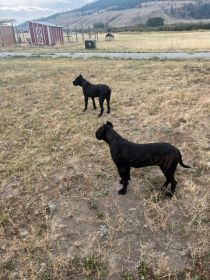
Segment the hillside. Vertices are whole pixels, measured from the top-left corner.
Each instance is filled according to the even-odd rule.
[[[184,22],[205,21],[210,19],[210,0],[203,1],[187,0],[167,1],[133,0],[129,1],[121,0],[100,0],[88,4],[80,8],[75,10],[53,15],[46,18],[38,19],[41,20],[65,26],[81,28],[82,27],[86,28],[91,27],[96,23],[103,22],[103,23],[113,27],[118,27],[133,26],[137,24],[145,23],[150,17],[163,17],[166,24],[170,24],[178,22]]]

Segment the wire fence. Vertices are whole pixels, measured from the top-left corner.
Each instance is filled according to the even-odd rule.
[[[85,41],[86,40],[92,40],[99,41],[99,32],[97,29],[93,29],[89,28],[84,30],[83,28],[79,29],[79,31],[76,27],[73,29],[69,28],[69,26],[64,26],[63,30],[64,44],[70,44],[81,43]],[[14,32],[17,46],[30,46],[31,44],[31,39],[29,31],[24,30],[17,27],[14,27]]]

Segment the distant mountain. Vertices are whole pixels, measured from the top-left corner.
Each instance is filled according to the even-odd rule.
[[[99,0],[88,4],[79,9],[75,10],[76,12],[87,13],[92,12],[92,13],[103,10],[121,10],[130,9],[134,8],[141,7],[141,4],[147,2],[152,2],[152,0],[148,1],[142,0],[104,0]]]
[[[69,28],[84,28],[93,27],[97,23],[102,23],[114,27],[118,27],[133,26],[137,24],[145,23],[150,17],[163,17],[166,24],[170,24],[178,22],[192,22],[206,20],[210,19],[210,0],[137,0],[98,0],[85,5],[81,8],[70,11],[55,14],[48,17],[39,19],[39,20],[65,26],[69,25]]]

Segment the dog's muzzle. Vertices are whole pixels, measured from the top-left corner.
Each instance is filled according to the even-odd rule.
[[[73,85],[76,86],[77,86],[77,85],[75,81],[73,81]]]

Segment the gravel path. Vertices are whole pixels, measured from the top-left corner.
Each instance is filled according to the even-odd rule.
[[[174,59],[210,59],[210,52],[153,52],[131,53],[110,53],[102,52],[104,53],[96,52],[85,52],[63,53],[57,53],[41,54],[37,53],[19,52],[0,52],[0,58],[13,57],[49,57],[56,58],[63,57],[79,59],[98,58],[124,59],[132,59],[136,60],[149,59],[169,59],[167,60]]]

